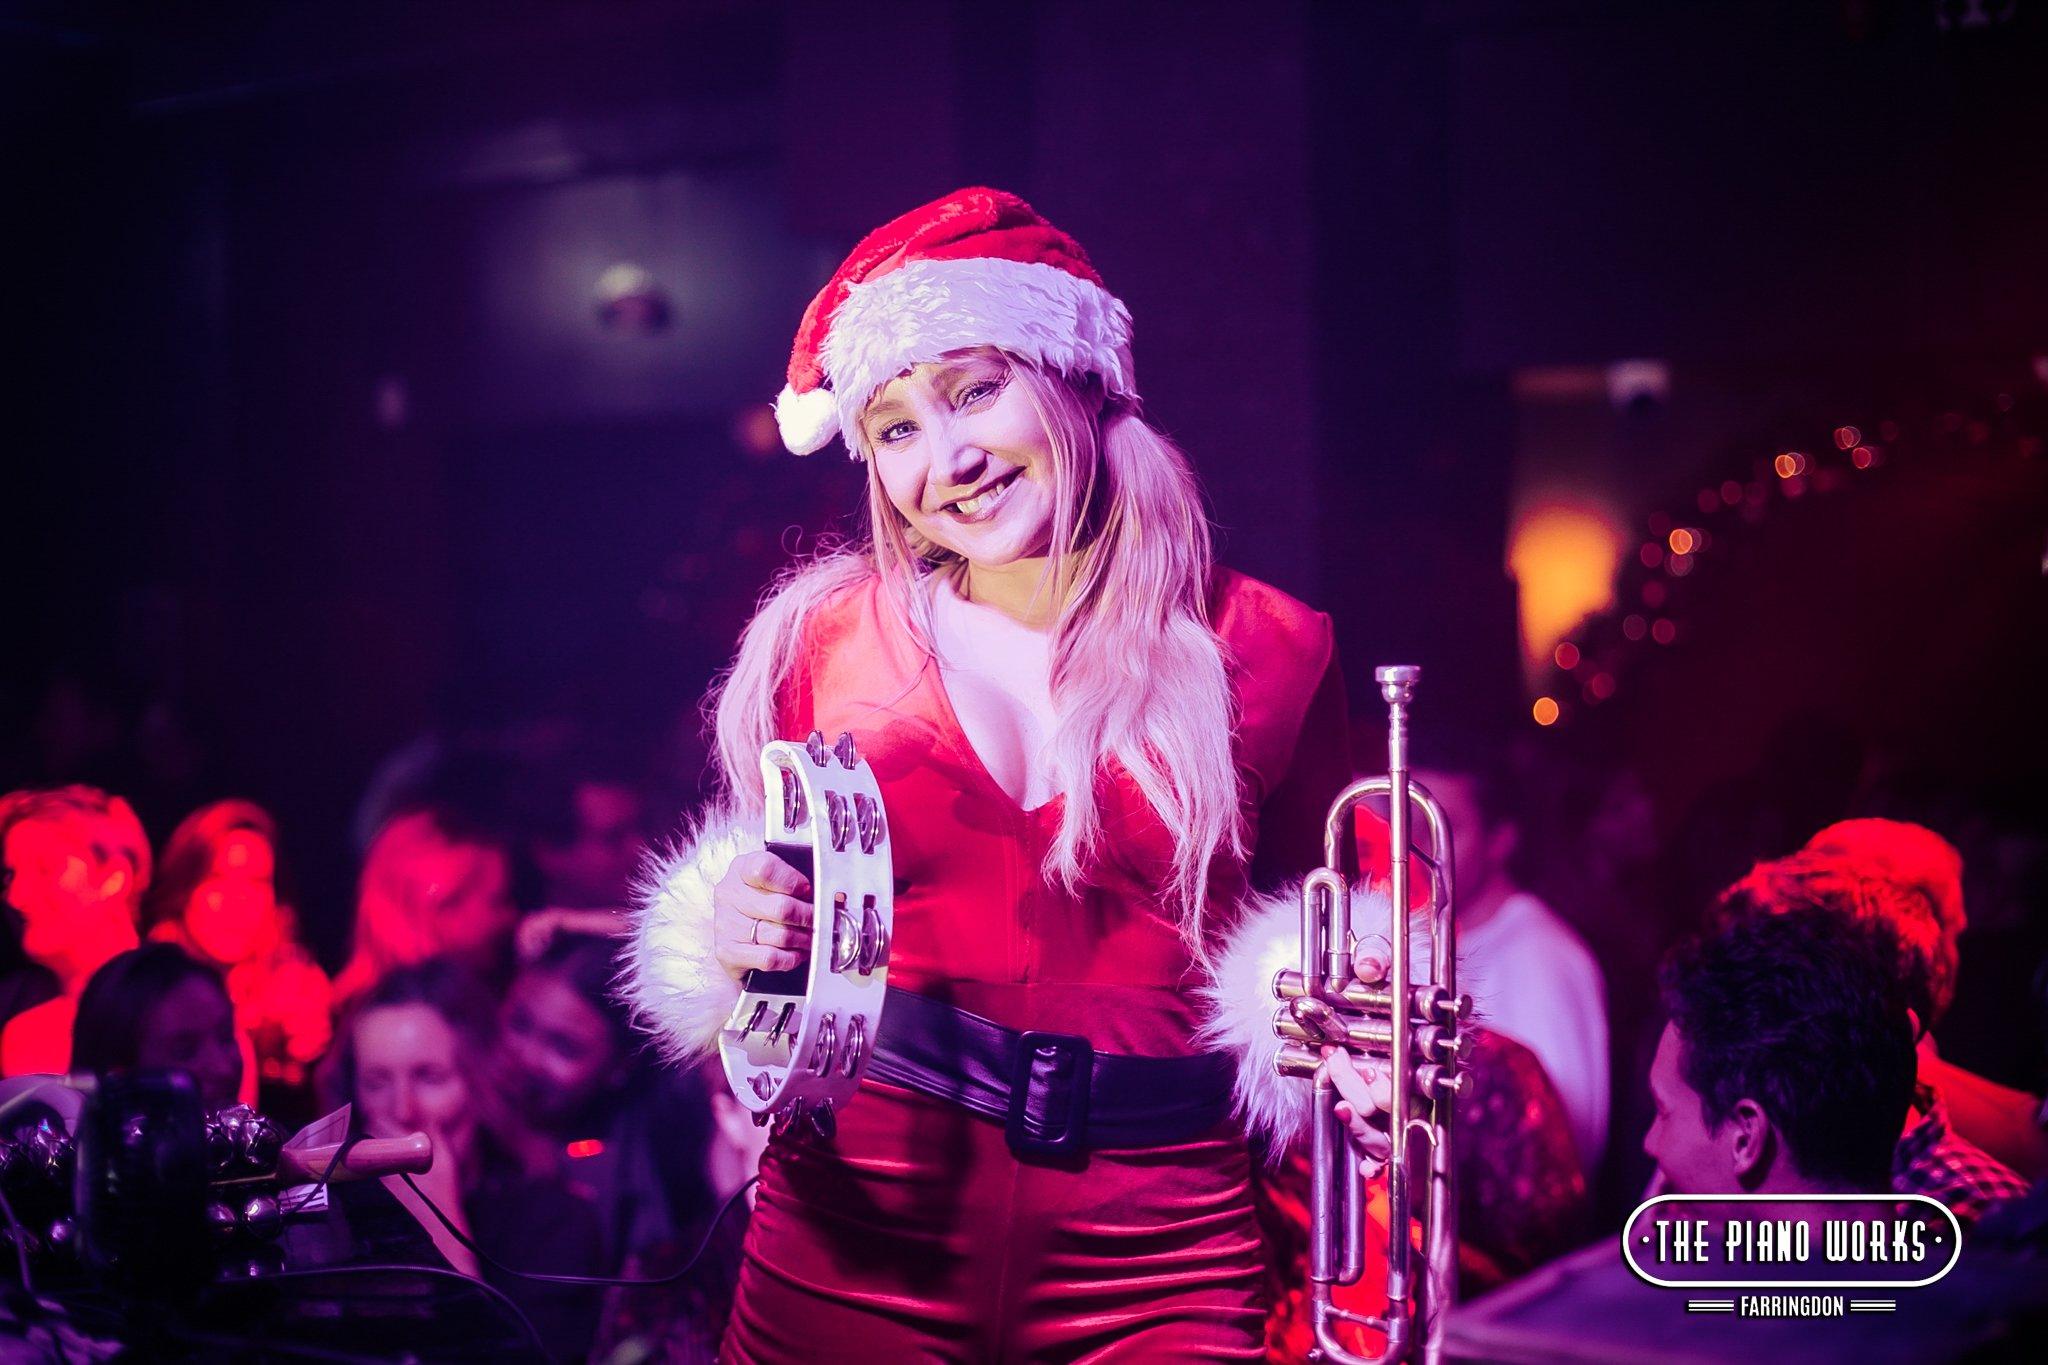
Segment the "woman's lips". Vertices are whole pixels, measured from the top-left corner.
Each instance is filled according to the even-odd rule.
[[[945,512],[957,520],[971,523],[988,519],[998,509],[1021,472],[1021,467],[988,484],[976,495],[947,504]]]

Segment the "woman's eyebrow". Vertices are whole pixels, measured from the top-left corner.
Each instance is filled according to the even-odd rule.
[[[891,421],[908,415],[908,408],[898,399],[889,399],[875,405],[862,415],[861,422],[863,429],[870,431],[876,431]]]
[[[964,376],[978,378],[993,377],[1006,371],[999,361],[985,357],[964,357],[959,359],[942,362],[931,377],[934,385],[946,385]]]

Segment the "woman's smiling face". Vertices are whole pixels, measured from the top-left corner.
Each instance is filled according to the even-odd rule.
[[[1046,556],[1050,550],[1055,504],[1055,457],[1044,423],[1025,388],[1000,354],[975,350],[919,365],[882,387],[861,417],[861,431],[882,490],[913,532],[980,569],[997,569]]]

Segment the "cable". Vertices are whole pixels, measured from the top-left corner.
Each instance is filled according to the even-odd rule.
[[[4,1193],[0,1193],[0,1212],[4,1212],[7,1221],[14,1234],[14,1246],[23,1287],[31,1297],[36,1297],[26,1248],[27,1230],[17,1217]]]
[[[730,1209],[761,1179],[758,1174],[750,1178],[728,1196],[710,1222],[692,1256],[678,1270],[657,1278],[638,1278],[562,1275],[521,1271],[506,1266],[479,1248],[415,1182],[410,1174],[401,1173],[400,1177],[427,1206],[441,1224],[458,1242],[499,1273],[528,1281],[556,1284],[605,1287],[657,1287],[678,1283],[694,1270]]]
[[[280,1197],[280,1212],[286,1214],[304,1212],[309,1204],[328,1188],[334,1173],[339,1167],[349,1151],[362,1140],[360,1134],[345,1134],[323,1172],[311,1191],[294,1202],[290,1208],[285,1208]]]

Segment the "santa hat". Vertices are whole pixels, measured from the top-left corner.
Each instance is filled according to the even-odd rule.
[[[984,187],[958,191],[893,220],[864,238],[809,305],[796,336],[785,386],[774,407],[785,446],[798,455],[811,453],[850,429],[859,411],[879,388],[907,368],[967,347],[991,346],[1068,376],[1098,376],[1109,395],[1135,400],[1129,310],[1106,289],[1080,246],[1016,196]]]

